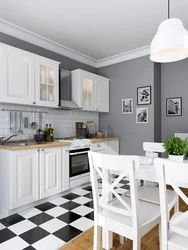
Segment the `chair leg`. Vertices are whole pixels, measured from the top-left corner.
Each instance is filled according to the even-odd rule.
[[[159,223],[159,245],[161,250],[162,250],[162,241],[161,228],[161,223]]]
[[[124,236],[119,235],[119,241],[121,245],[124,244],[125,239]]]
[[[177,201],[175,205],[174,206],[174,212],[178,212],[179,210],[179,197],[177,197]]]
[[[133,240],[133,250],[140,250],[141,248],[141,241],[140,237],[137,237],[137,238]]]
[[[98,224],[96,222],[94,225],[94,237],[93,250],[100,250],[100,242],[101,236],[100,238],[101,234],[101,230],[100,226],[96,225]]]

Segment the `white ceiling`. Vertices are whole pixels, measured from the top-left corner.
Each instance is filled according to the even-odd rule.
[[[167,0],[78,0],[0,0],[0,18],[5,20],[13,24],[51,40],[61,45],[69,48],[95,60],[100,60],[143,47],[149,45],[156,31],[158,26],[167,16]],[[188,5],[188,0],[171,0],[171,16],[180,18],[184,23],[185,26],[188,30],[188,17],[187,13]]]

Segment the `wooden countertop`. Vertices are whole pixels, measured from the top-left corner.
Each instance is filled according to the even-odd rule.
[[[119,140],[121,139],[118,137],[110,137],[106,138],[102,137],[104,138],[92,138],[89,140],[93,143],[103,142],[106,141]]]
[[[3,149],[13,151],[20,150],[31,149],[35,149],[51,147],[66,146],[70,145],[72,143],[66,141],[62,142],[56,141],[38,144],[33,144],[31,143],[35,140],[32,139],[29,139],[28,141],[28,145],[19,145],[15,146],[9,145],[11,146],[0,145],[0,149]],[[116,140],[120,140],[120,138],[118,137],[111,137],[107,138],[92,138],[90,139],[91,143],[96,143],[100,142]],[[12,142],[14,142],[13,140]]]
[[[13,151],[20,150],[41,148],[54,147],[62,146],[66,146],[70,145],[70,142],[62,142],[52,141],[54,142],[49,142],[41,144],[35,144],[29,145],[19,146],[21,145],[15,146],[8,146],[0,145],[0,149],[10,150]]]

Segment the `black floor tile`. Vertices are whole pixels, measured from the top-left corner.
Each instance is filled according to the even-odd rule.
[[[46,211],[52,208],[56,207],[57,206],[49,202],[45,202],[47,203],[44,203],[40,205],[36,206],[36,208],[44,212],[45,211]]]
[[[61,196],[64,198],[69,200],[73,200],[81,196],[73,193],[70,193],[64,196]]]
[[[22,249],[25,250],[37,250],[31,246],[27,246],[29,247]]]
[[[83,217],[85,217],[89,219],[94,220],[94,212],[92,212],[90,213]]]
[[[47,236],[48,234],[49,236],[49,233],[43,229],[39,227],[37,227],[35,228],[30,230],[18,236],[21,238],[27,242],[27,243],[32,244]]]
[[[129,181],[125,180],[121,180],[120,183],[125,184],[129,183]]]
[[[120,187],[120,188],[128,190],[130,190],[130,185],[124,185]]]
[[[93,199],[93,195],[91,191],[90,193],[89,193],[85,195],[83,196],[87,198]]]
[[[84,205],[88,207],[93,208],[93,201],[91,201],[85,204]]]
[[[81,205],[77,203],[72,201],[70,201],[61,205],[59,206],[68,210],[71,210]]]
[[[18,214],[14,214],[14,215],[9,216],[5,218],[4,218],[1,220],[0,221],[4,226],[8,227],[24,220],[26,219]]]
[[[92,191],[92,187],[90,186],[88,186],[82,189],[92,192],[90,191]]]
[[[53,234],[62,240],[66,242],[67,242],[79,235],[79,234],[83,232],[69,225],[68,225],[63,228],[59,230],[54,233]]]
[[[2,242],[9,240],[17,235],[14,234],[14,233],[7,228],[3,229],[0,231],[0,243],[4,243]]]
[[[39,225],[48,221],[54,218],[54,217],[51,216],[47,214],[43,213],[42,213],[40,214],[39,214],[30,218],[29,219],[29,220],[37,225]]]
[[[78,219],[82,217],[81,216],[77,214],[70,211],[56,218],[58,219],[69,224]]]

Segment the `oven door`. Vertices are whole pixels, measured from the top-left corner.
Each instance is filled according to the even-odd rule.
[[[88,151],[91,149],[87,148],[83,148],[85,149],[70,150],[69,153],[70,161],[70,177],[76,176],[81,174],[86,173],[90,171],[89,168]]]

